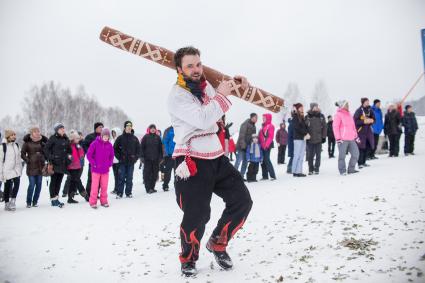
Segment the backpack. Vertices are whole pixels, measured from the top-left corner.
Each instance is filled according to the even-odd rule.
[[[7,147],[6,143],[2,143],[4,157],[3,158],[3,163],[5,163],[6,155]],[[15,143],[17,146],[19,150],[19,144]]]

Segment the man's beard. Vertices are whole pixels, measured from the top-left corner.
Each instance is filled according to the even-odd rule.
[[[187,75],[183,73],[183,77],[186,79],[188,79],[195,82],[200,82],[203,76],[203,74],[201,73],[195,73],[190,76],[187,76]]]

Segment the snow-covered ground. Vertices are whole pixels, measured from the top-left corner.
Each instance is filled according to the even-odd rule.
[[[320,175],[303,178],[295,178],[285,173],[286,166],[274,167],[278,174],[278,181],[259,182],[248,186],[255,204],[244,227],[231,243],[228,250],[234,261],[234,269],[226,272],[219,269],[210,254],[204,248],[205,241],[211,232],[223,208],[223,204],[218,197],[212,199],[212,217],[206,231],[198,263],[199,275],[192,280],[180,276],[178,231],[182,215],[175,201],[174,190],[148,195],[144,192],[140,170],[135,171],[134,199],[117,200],[110,197],[111,208],[91,209],[85,201],[59,209],[49,205],[48,190],[44,181],[39,208],[26,209],[25,204],[27,178],[24,177],[18,198],[16,212],[0,211],[0,282],[260,282],[425,282],[425,176],[424,172],[425,156],[425,119],[421,119],[416,144],[416,156],[390,158],[382,155],[367,168],[356,175],[342,177],[337,173],[337,159],[328,160],[325,151]]]

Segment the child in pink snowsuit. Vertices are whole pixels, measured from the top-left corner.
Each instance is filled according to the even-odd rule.
[[[109,169],[113,164],[114,154],[114,150],[112,145],[109,140],[110,140],[110,131],[106,128],[104,128],[101,133],[100,137],[97,137],[95,141],[91,143],[87,153],[87,158],[91,166],[92,179],[91,190],[90,196],[89,203],[92,208],[97,208],[97,203],[98,189],[100,184],[100,202],[103,207],[109,207],[107,196],[107,192],[109,175]]]

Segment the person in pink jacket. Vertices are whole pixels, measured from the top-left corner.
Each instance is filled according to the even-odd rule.
[[[336,142],[337,142],[339,154],[338,161],[338,168],[341,175],[351,174],[359,172],[354,169],[359,157],[359,150],[357,144],[359,140],[353,117],[349,110],[349,105],[347,100],[343,100],[336,103],[336,105],[338,108],[337,112],[334,117],[333,124],[333,130]],[[347,152],[349,152],[351,156],[348,166],[348,170],[347,171],[345,159]]]
[[[269,179],[269,174],[272,181],[276,179],[275,172],[272,163],[270,159],[270,154],[271,150],[274,146],[273,142],[275,131],[274,125],[272,123],[272,118],[271,114],[267,113],[268,114],[263,114],[263,124],[259,134],[259,139],[261,147],[263,154],[263,161],[261,165],[262,171],[262,180],[266,180]]]
[[[91,190],[90,196],[89,203],[92,208],[97,208],[97,201],[98,191],[99,185],[101,190],[100,195],[100,202],[103,207],[109,207],[107,196],[107,192],[109,175],[109,170],[113,164],[114,154],[114,150],[112,145],[110,141],[110,132],[107,128],[103,128],[100,136],[97,137],[94,142],[92,142],[88,150],[87,154],[87,158],[91,166],[92,179]]]
[[[82,165],[84,161],[84,152],[83,148],[79,144],[80,140],[80,136],[76,130],[71,130],[69,136],[70,142],[71,140],[72,158],[71,162],[67,167],[70,178],[70,182],[68,192],[68,203],[71,204],[77,203],[79,202],[73,199],[77,191],[77,187],[80,191],[80,193],[83,197],[88,193],[83,189],[79,188],[79,183],[81,182],[80,178],[81,178],[83,166]]]

